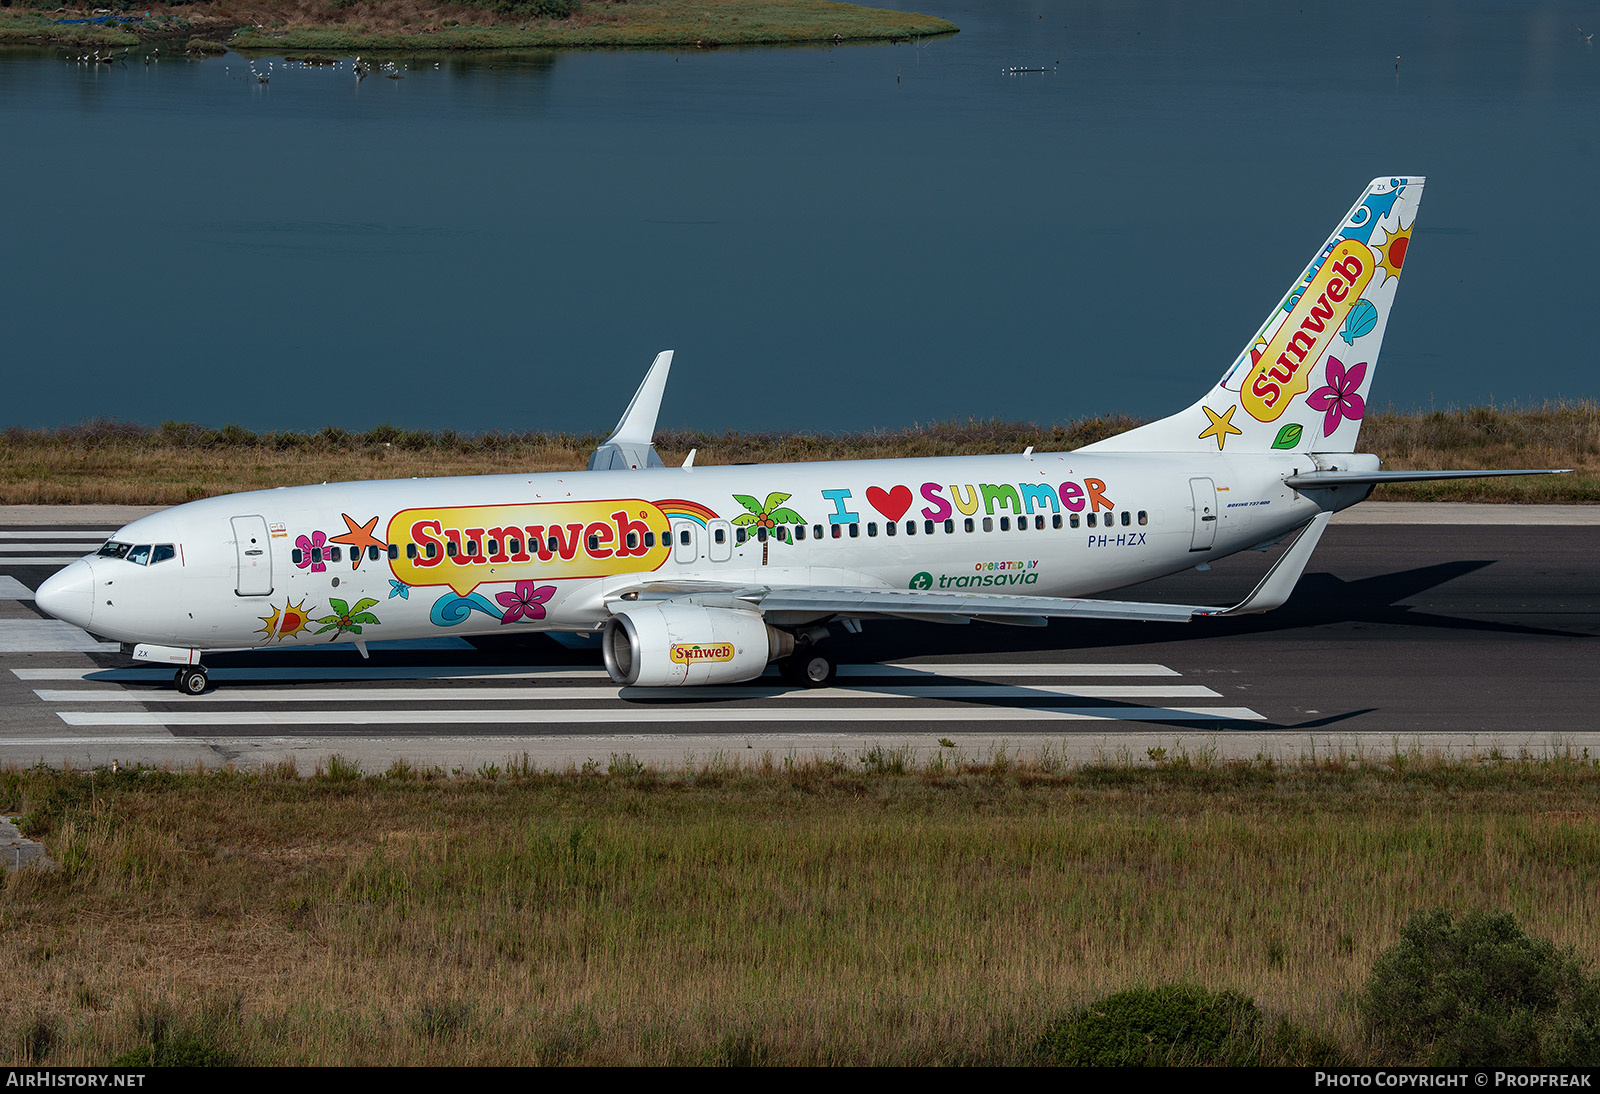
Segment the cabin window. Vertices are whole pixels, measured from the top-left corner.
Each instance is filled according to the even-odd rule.
[[[741,527],[735,531],[736,543],[743,545],[748,537],[748,533],[746,529]]]
[[[925,534],[931,535],[935,533],[936,529],[935,521],[927,520],[924,525],[924,530]]]
[[[313,547],[311,553],[311,559],[313,564],[323,563],[324,559],[324,550],[321,548]]]
[[[994,520],[990,517],[985,517],[983,520],[983,532],[994,532]]]
[[[841,538],[843,535],[843,526],[841,525],[835,524],[831,526],[831,534],[832,538]]]
[[[725,529],[721,528],[717,528],[713,534],[714,541],[718,544],[724,543],[726,538],[725,533]]]
[[[513,555],[521,553],[521,540],[517,537],[507,537],[506,543],[507,553]]]
[[[955,530],[955,523],[953,519],[947,519],[944,523],[944,529],[947,534],[953,534]]]
[[[291,550],[291,560],[294,565],[298,567],[303,565],[304,554],[300,548],[295,548]]]
[[[1054,529],[1058,530],[1063,527],[1063,519],[1060,513],[1052,515],[1052,525]]]
[[[97,557],[123,558],[130,549],[130,545],[113,541],[107,541],[97,553]]]
[[[174,545],[170,544],[159,544],[154,546],[150,564],[152,565],[169,560],[176,557],[176,551]]]
[[[424,553],[426,558],[431,559],[437,557],[439,550],[439,544],[430,542],[427,545]]]
[[[973,533],[975,530],[975,523],[973,518],[968,517],[964,519],[964,528],[967,533]]]
[[[653,548],[656,544],[656,535],[654,531],[647,531],[644,535],[643,540],[645,548]],[[662,544],[665,546],[665,542]]]
[[[1080,516],[1076,513],[1072,513],[1069,518],[1070,527],[1075,529],[1080,527]]]
[[[803,525],[799,525],[795,530],[795,536],[797,541],[804,541],[806,537],[806,527]]]
[[[1097,515],[1091,512],[1087,517],[1087,526],[1091,528],[1096,527],[1097,521]]]
[[[690,532],[686,529],[681,529],[679,533],[679,543],[686,546],[690,544]]]
[[[587,546],[590,553],[594,553],[598,551],[599,545],[599,539],[598,535],[591,535],[587,537]]]
[[[896,522],[886,522],[885,529],[886,536],[895,536],[898,530],[898,526]]]
[[[406,555],[407,559],[415,560],[418,556],[418,545],[414,542],[406,544]],[[298,565],[298,559],[296,561]]]
[[[912,535],[916,534],[917,526],[915,521],[907,521],[905,527],[906,535]]]
[[[1045,517],[1041,514],[1035,517],[1035,530],[1044,530],[1045,526]]]
[[[1131,514],[1128,510],[1121,513],[1121,519],[1120,521],[1123,526],[1129,526],[1131,523]]]
[[[383,550],[377,545],[369,545],[367,549],[368,559],[371,561],[376,561],[383,555]]]
[[[342,548],[338,546],[333,546],[328,549],[328,556],[331,561],[336,563],[342,561]]]
[[[1138,524],[1143,526],[1148,524],[1148,515],[1147,511],[1138,511]]]
[[[848,525],[850,538],[859,538],[861,525],[858,523],[853,523]]]
[[[497,539],[493,538],[489,538],[486,542],[488,554],[492,556],[499,554],[499,543]]]
[[[824,539],[823,530],[823,526],[820,524],[815,524],[812,533],[814,539],[819,540]]]
[[[637,549],[640,543],[639,533],[630,530],[625,537],[625,542],[627,549],[631,551]]]
[[[1004,516],[999,519],[1000,531],[1010,531],[1010,518]]]
[[[466,544],[466,549],[467,557],[471,558],[480,556],[479,541],[475,540],[469,540]]]
[[[392,543],[387,545],[386,550],[387,556],[391,561],[399,558],[399,545]]]
[[[758,527],[756,534],[757,541],[763,543],[767,541],[769,534],[768,529],[764,527]]]
[[[446,542],[445,547],[445,553],[448,558],[453,558],[457,555],[458,551],[457,545],[453,542]]]

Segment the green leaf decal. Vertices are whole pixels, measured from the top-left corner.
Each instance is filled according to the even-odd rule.
[[[752,514],[758,515],[763,511],[761,505],[755,498],[745,495],[734,494],[732,496]]]
[[[1296,447],[1301,439],[1303,428],[1300,424],[1290,423],[1281,428],[1272,445],[1273,449],[1291,449]]]

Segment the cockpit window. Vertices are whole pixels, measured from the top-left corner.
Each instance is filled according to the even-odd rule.
[[[176,551],[174,545],[170,544],[159,544],[154,546],[150,564],[153,565],[166,561],[176,557]]]
[[[126,560],[134,564],[143,566],[148,564],[152,550],[151,545],[138,545],[131,548],[126,555]]]
[[[113,541],[107,541],[98,552],[97,557],[122,558],[129,552],[130,545]]]

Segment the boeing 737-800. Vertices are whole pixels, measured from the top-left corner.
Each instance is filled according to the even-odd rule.
[[[650,443],[672,353],[659,355],[618,426],[584,472],[326,484],[222,496],[179,506],[127,524],[97,554],[72,563],[36,591],[41,610],[121,644],[135,659],[175,664],[179,690],[197,695],[208,687],[202,656],[213,651],[344,642],[365,649],[371,639],[519,631],[599,632],[605,664],[616,683],[663,686],[747,681],[778,661],[795,684],[823,685],[835,672],[825,639],[832,628],[880,617],[1041,625],[1057,617],[1170,622],[1272,610],[1289,597],[1332,514],[1365,499],[1378,482],[1531,472],[1416,472],[1380,470],[1378,457],[1354,452],[1391,306],[1406,259],[1424,179],[1400,177],[1373,180],[1220,379],[1185,411],[1071,452],[718,467],[664,467]],[[1291,537],[1296,537],[1246,600],[1229,608],[1093,599],[1098,594]]]

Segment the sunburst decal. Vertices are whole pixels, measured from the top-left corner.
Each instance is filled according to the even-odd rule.
[[[1378,248],[1382,256],[1378,265],[1385,271],[1386,276],[1398,276],[1403,267],[1408,248],[1412,229],[1408,228],[1390,233],[1382,245]]]
[[[287,602],[282,609],[275,608],[270,616],[260,618],[265,625],[260,631],[268,640],[275,638],[279,640],[296,637],[301,633],[308,629],[309,617],[303,599],[298,605]]]

